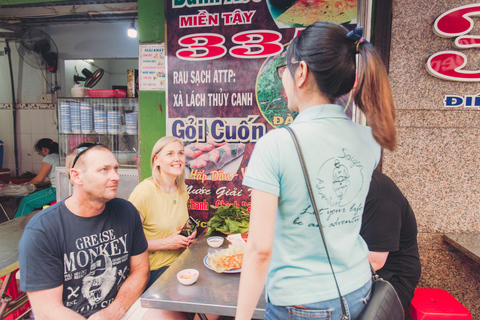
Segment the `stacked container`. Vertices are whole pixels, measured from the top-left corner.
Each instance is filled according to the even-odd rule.
[[[81,123],[81,132],[85,134],[92,133],[93,129],[92,108],[89,102],[82,102],[81,104],[80,102]]]
[[[73,133],[81,133],[81,120],[80,103],[76,102],[70,102],[70,111],[71,131]]]

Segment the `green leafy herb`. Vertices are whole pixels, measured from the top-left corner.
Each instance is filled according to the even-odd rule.
[[[249,222],[250,214],[247,210],[248,207],[238,207],[232,205],[228,206],[222,206],[220,207],[210,206],[211,208],[216,209],[213,216],[207,223],[207,231],[206,236],[210,235],[213,231],[217,231],[231,233],[244,233],[248,232],[249,228]]]

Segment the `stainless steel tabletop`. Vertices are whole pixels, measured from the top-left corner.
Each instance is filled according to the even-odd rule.
[[[234,316],[236,311],[240,273],[224,273],[220,274],[207,268],[204,264],[203,260],[207,254],[216,250],[228,248],[228,242],[226,239],[220,248],[212,248],[208,246],[204,232],[164,273],[141,297],[141,302],[143,307],[162,309],[196,313],[215,314],[229,316]],[[193,285],[185,286],[179,283],[176,276],[179,271],[191,268],[199,270],[199,278]],[[263,319],[266,303],[263,292],[253,315],[254,319]]]
[[[33,212],[28,214],[4,223],[0,224],[0,278],[15,270],[19,268],[18,261],[18,244],[21,238],[24,229],[28,222],[38,211]]]

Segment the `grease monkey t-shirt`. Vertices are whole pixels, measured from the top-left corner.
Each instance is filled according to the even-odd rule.
[[[63,285],[63,302],[65,306],[88,318],[92,314],[104,308],[108,307],[115,298],[120,288],[129,274],[130,257],[143,253],[147,249],[147,245],[138,212],[130,202],[118,198],[107,202],[105,209],[99,216],[85,218],[77,216],[66,208],[64,201],[50,207],[34,216],[27,226],[19,244],[19,258],[21,277],[21,290],[26,291],[36,291],[54,288]]]

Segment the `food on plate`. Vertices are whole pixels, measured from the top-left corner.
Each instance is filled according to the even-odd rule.
[[[211,206],[210,207],[216,210],[213,215],[207,223],[207,231],[206,236],[210,235],[214,231],[218,231],[229,234],[236,233],[247,234],[249,229],[249,222],[250,214],[247,210],[248,207],[241,206],[237,207],[232,205],[228,206],[223,206],[219,207]]]
[[[245,246],[231,246],[227,249],[222,250],[208,254],[208,263],[211,268],[215,271],[219,273],[236,269],[240,269],[242,265]]]
[[[288,24],[308,26],[319,20],[337,23],[343,23],[351,21],[357,18],[357,10],[358,0],[297,0],[293,5],[277,18],[277,21]]]
[[[230,143],[226,143],[218,147],[207,143],[194,143],[185,147],[185,153],[187,157],[186,165],[191,169],[204,170],[206,175],[213,171],[215,171],[220,169],[228,163],[241,156],[245,150],[245,144],[241,143],[234,144]]]

